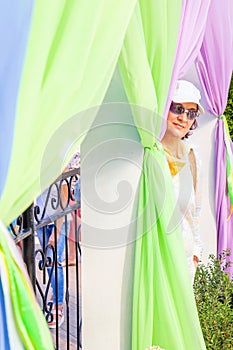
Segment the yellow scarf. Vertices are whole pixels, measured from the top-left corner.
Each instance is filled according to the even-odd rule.
[[[174,176],[184,167],[185,163],[185,161],[178,158],[173,155],[168,149],[164,149],[165,153],[168,163],[170,170],[172,176]]]

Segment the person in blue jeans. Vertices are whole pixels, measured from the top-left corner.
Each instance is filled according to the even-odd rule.
[[[71,216],[69,213],[66,217],[66,219],[63,217],[57,220],[56,224],[57,230],[57,267],[54,264],[53,261],[55,257],[52,247],[46,249],[46,258],[49,259],[51,267],[46,267],[50,277],[51,274],[52,300],[52,320],[48,322],[49,328],[56,328],[56,310],[58,314],[58,326],[59,328],[64,321],[63,303],[64,297],[64,275],[62,263],[64,253],[65,245],[65,237],[70,229],[70,224]],[[37,229],[37,234],[40,244],[42,248],[46,248],[50,244],[54,246],[55,223],[50,223],[43,227]],[[39,206],[41,212],[43,212],[44,205],[46,196],[47,198],[48,189],[43,192],[41,196],[37,198],[37,206]],[[46,214],[43,219],[47,218],[54,213],[54,209],[52,213],[50,208],[46,208]],[[57,268],[57,283],[55,279],[56,277],[55,268]],[[56,284],[59,287],[56,294]],[[53,264],[54,268],[52,268]]]
[[[62,261],[64,252],[65,244],[65,237],[66,233],[65,222],[62,223],[62,224],[60,233],[57,240],[57,284],[58,288],[57,297],[57,302],[56,299],[56,289],[55,270],[53,270],[51,281],[51,285],[53,292],[53,297],[52,301],[53,305],[53,312],[52,310],[53,317],[52,321],[48,323],[49,328],[56,328],[56,309],[55,305],[58,304],[58,326],[60,326],[64,321],[63,305],[64,295],[64,274],[62,265]],[[37,229],[37,234],[41,247],[44,243],[45,248],[50,242],[50,238],[53,234],[55,229],[55,224],[49,224],[42,228]],[[51,248],[47,250],[47,255],[46,257],[51,259],[51,266],[54,256]],[[52,267],[48,267],[48,274],[51,274]],[[69,231],[69,226],[71,222],[67,221],[67,231]],[[43,242],[43,230],[45,230],[45,242]]]

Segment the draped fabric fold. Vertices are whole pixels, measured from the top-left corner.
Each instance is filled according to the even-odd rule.
[[[210,7],[203,43],[196,62],[197,71],[207,103],[207,110],[213,115],[217,117],[222,115],[226,107],[229,87],[233,69],[233,62],[232,58],[233,46],[233,29],[232,25],[233,7],[233,2],[229,0],[222,2],[216,0],[212,0]],[[232,182],[232,178],[227,175],[227,159],[232,158],[232,144],[228,137],[225,125],[224,118],[218,118],[216,127],[215,140],[215,187],[216,191],[215,198],[217,233],[217,254],[221,253],[223,249],[230,248],[233,252],[233,239],[232,234],[233,220],[233,216],[229,217],[231,207],[228,193],[228,189]],[[232,163],[229,170],[228,166],[228,172],[233,173]],[[231,267],[231,272],[233,271],[233,267]]]
[[[152,0],[139,1],[133,14],[127,30],[119,60],[119,67],[129,103],[140,106],[140,112],[134,111],[134,119],[141,138],[141,142],[144,147],[152,147],[160,132],[163,115],[164,106],[167,98],[167,94],[171,77],[176,47],[177,36],[180,18],[181,4],[181,0],[171,1],[164,1],[160,0],[155,2]],[[145,111],[143,114],[143,107]]]
[[[90,108],[101,104],[115,69],[126,30],[137,0],[121,1],[94,0],[90,6],[88,2],[83,1],[71,1],[45,2],[37,0],[35,2],[27,47],[22,72],[18,73],[21,77],[18,96],[16,103],[17,107],[14,117],[15,121],[11,120],[11,125],[14,130],[14,139],[12,144],[8,171],[0,201],[1,218],[6,225],[28,207],[33,199],[61,173],[66,153],[74,151],[84,138],[96,114],[89,118],[84,129],[75,131],[71,128],[71,136],[61,132],[59,133],[60,140],[56,139],[56,130],[61,131],[68,120],[73,116]],[[53,163],[42,165],[42,161],[48,151],[47,144],[53,138],[54,145]],[[4,48],[7,52],[12,51],[13,42],[9,41],[9,46]],[[0,152],[0,158],[5,158],[4,147]],[[11,104],[10,95],[4,104]],[[45,181],[41,184],[41,178],[45,174]],[[5,82],[8,83],[9,76],[5,76]],[[81,120],[78,125],[82,127]],[[84,113],[81,119],[85,119]]]
[[[9,340],[10,349],[16,348],[20,350],[28,349],[32,350],[53,349],[53,343],[44,317],[36,300],[35,295],[30,285],[25,267],[20,254],[15,244],[11,239],[9,233],[0,221],[0,282],[2,286],[3,301],[5,306],[5,318],[4,316],[5,331]]]
[[[0,87],[1,128],[0,167],[0,212],[1,220],[6,226],[27,208],[42,190],[49,185],[62,171],[67,157],[72,155],[87,133],[95,116],[95,112],[85,115],[86,110],[101,104],[114,71],[128,24],[137,0],[124,1],[94,0],[90,3],[84,0],[76,1],[61,0],[52,2],[23,0],[19,3],[15,1],[0,5],[1,28],[0,35],[1,50],[0,67],[1,80]],[[24,270],[21,257],[13,254],[14,243],[6,230],[0,224],[0,280],[4,297],[0,307],[0,333],[8,332],[10,348],[25,349],[44,349],[49,350],[54,348],[44,317],[39,309]],[[73,119],[76,114],[76,125],[72,124]],[[7,349],[7,337],[5,344]]]
[[[174,63],[181,12],[181,1],[149,1],[140,1],[131,19],[126,35],[119,60],[119,67],[129,102],[141,108],[133,108],[134,119],[144,148],[144,155],[138,203],[137,238],[135,248],[135,257],[133,295],[132,333],[132,350],[142,350],[153,345],[157,345],[168,350],[205,349],[204,342],[198,318],[193,292],[191,287],[180,229],[180,224],[176,219],[175,197],[170,174],[163,150],[157,140],[161,130],[162,120]],[[185,60],[188,53],[193,60],[198,51],[190,45],[183,49],[183,55],[177,66],[176,74],[187,64]],[[208,6],[204,6],[198,1],[198,12],[193,14],[195,18],[207,10]],[[197,32],[198,39],[194,42],[200,44],[199,39],[204,29],[204,25],[202,21],[202,26]],[[191,18],[192,5],[189,9]],[[187,30],[188,22],[185,28]]]
[[[175,85],[175,81],[182,78],[187,71],[194,62],[196,58],[199,53],[203,40],[210,3],[210,0],[203,1],[201,0],[196,0],[195,2],[192,0],[183,0],[182,11],[179,29],[179,33],[177,43],[177,47],[169,90],[165,107],[164,112],[163,124],[161,129],[160,138],[162,138],[166,128],[166,119],[169,108],[171,101],[172,95]]]
[[[17,99],[18,95],[21,77],[22,69],[24,63],[25,53],[27,45],[31,21],[34,5],[34,0],[23,0],[19,2],[17,1],[9,2],[1,1],[0,6],[0,45],[1,49],[0,62],[0,114],[1,118],[0,141],[0,151],[1,149],[0,164],[1,173],[0,176],[0,196],[1,196],[7,175],[7,172],[10,160],[12,147],[15,123]],[[15,10],[11,10],[13,6]]]
[[[185,260],[179,223],[176,219],[175,198],[167,162],[161,146],[156,140],[160,134],[168,94],[173,90],[170,81],[180,76],[194,59],[202,38],[206,13],[210,1],[155,0],[92,0],[91,4],[85,0],[75,1],[62,0],[51,2],[23,0],[12,17],[12,6],[2,5],[0,13],[4,27],[13,22],[13,29],[5,34],[5,30],[1,31],[1,41],[4,54],[0,60],[0,70],[2,81],[0,88],[3,135],[0,151],[0,197],[1,220],[6,225],[25,210],[39,193],[49,185],[64,169],[64,159],[68,159],[85,137],[96,115],[95,111],[90,112],[91,107],[100,105],[104,97],[120,54],[119,67],[130,104],[141,106],[141,112],[135,111],[134,118],[145,150],[138,205],[138,220],[135,262],[133,304],[132,345],[133,350],[142,350],[152,345],[159,345],[167,350],[200,350],[205,349]],[[0,292],[4,297],[0,304],[0,333],[9,332],[4,346],[11,348],[13,343],[18,349],[52,349],[53,345],[44,318],[38,307],[20,257],[2,224],[0,225]],[[230,23],[232,16],[232,0],[224,0],[224,5],[212,0],[212,11],[208,18],[207,31],[199,60],[200,74],[210,97],[210,86],[218,92],[217,101],[221,111],[225,101],[221,91],[225,91],[229,85],[230,63],[232,48],[232,35]],[[192,45],[184,46],[191,31],[186,28],[193,17],[200,27],[192,27]],[[213,78],[218,58],[222,70]],[[13,61],[6,70],[7,61],[13,57]],[[224,26],[229,32],[225,38]],[[181,17],[184,28],[179,26]],[[175,56],[177,67],[173,69]]]
[[[232,244],[232,233],[233,221],[231,213],[231,205],[230,198],[227,191],[227,168],[226,170],[227,162],[227,157],[225,140],[224,136],[225,132],[224,127],[225,129],[223,118],[219,118],[217,122],[215,134],[215,143],[218,143],[218,147],[216,147],[215,160],[215,182],[216,186],[215,203],[216,212],[217,234],[217,250],[218,254],[222,252],[223,250],[228,248],[233,249]],[[231,265],[228,269],[232,274]],[[232,262],[232,257],[230,259]]]
[[[170,172],[161,146],[158,142],[154,148],[145,148],[142,178],[140,186],[139,199],[137,233],[133,298],[133,309],[132,350],[142,350],[153,345],[157,345],[167,350],[193,350],[205,348],[198,317],[185,255],[183,247],[183,239],[181,234],[179,222],[177,220],[176,203],[174,199],[173,186],[170,176]]]
[[[10,348],[8,332],[6,321],[6,310],[3,292],[1,278],[0,280],[0,348],[6,350],[10,350]]]

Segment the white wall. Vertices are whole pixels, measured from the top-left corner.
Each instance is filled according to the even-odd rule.
[[[130,350],[131,303],[133,260],[134,220],[136,213],[137,193],[142,163],[143,151],[128,106],[117,103],[102,108],[86,140],[81,147],[82,210],[82,302],[83,324],[83,350]],[[216,234],[213,203],[214,189],[213,176],[214,134],[215,120],[210,114],[200,118],[200,127],[192,137],[192,141],[198,145],[203,167],[203,208],[201,218],[201,233],[204,244],[203,260],[206,261],[209,253],[215,252],[216,242]],[[106,101],[127,101],[118,73],[116,72],[106,97]],[[194,67],[186,74],[189,79],[199,85]]]
[[[86,140],[81,147],[82,211],[82,296],[83,302],[82,306],[83,314],[83,349],[88,350],[130,350],[131,305],[133,254],[133,245],[135,229],[136,206],[137,202],[136,197],[141,171],[143,152],[136,129],[134,124],[128,104],[114,103],[105,106],[100,110],[96,120]],[[127,101],[117,72],[114,77],[105,101]]]

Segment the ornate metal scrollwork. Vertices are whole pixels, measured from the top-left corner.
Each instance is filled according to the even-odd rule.
[[[41,248],[36,250],[35,253],[35,258],[37,261],[37,256],[40,255],[40,258],[38,262],[38,269],[43,272],[44,276],[43,275],[44,279],[45,290],[43,292],[43,290],[40,283],[36,277],[36,285],[42,301],[42,309],[47,321],[50,322],[50,321],[52,317],[51,311],[52,313],[52,304],[51,300],[48,300],[49,290],[51,285],[52,275],[54,271],[55,263],[55,249],[53,245],[50,244],[45,247],[45,250],[41,249]],[[45,277],[46,275],[46,271],[49,266],[50,270],[48,273],[48,278]],[[52,256],[48,256],[48,252],[52,254]]]
[[[51,218],[50,222],[54,221],[53,220],[63,216],[68,212],[69,212],[80,207],[80,203],[75,200],[74,195],[74,189],[75,183],[78,179],[79,169],[74,170],[70,171],[63,174],[53,183],[50,186],[47,190],[45,190],[39,198],[40,202],[40,205],[36,204],[34,207],[34,214],[36,225],[39,225],[44,220],[48,221],[49,218]],[[71,201],[76,202],[75,209],[74,204],[70,205]]]
[[[27,221],[26,216],[24,221],[24,214],[16,220],[20,223],[20,235],[14,229],[13,223],[9,227],[16,242],[29,237],[32,238],[29,250],[25,239],[23,252],[30,251],[32,255],[28,254],[26,263],[27,267],[33,266],[35,279],[31,278],[35,292],[43,312],[48,323],[54,322],[54,309],[53,300],[57,300],[59,286],[58,271],[61,272],[61,259],[57,252],[58,238],[57,234],[59,219],[63,219],[65,223],[65,259],[66,267],[64,276],[66,276],[64,299],[64,307],[66,307],[66,323],[69,324],[69,286],[67,282],[69,278],[68,259],[68,253],[67,239],[69,234],[68,221],[75,217],[75,227],[76,261],[77,263],[75,272],[77,276],[74,278],[78,280],[79,261],[78,256],[82,256],[79,244],[79,235],[80,227],[77,226],[77,213],[81,203],[75,199],[74,192],[75,184],[79,176],[79,169],[75,169],[61,175],[44,193],[43,201],[39,205],[36,200],[35,206],[30,206],[31,220]],[[54,236],[54,244],[47,240],[51,231]],[[78,316],[77,326],[81,333],[80,317]],[[79,287],[76,290],[76,299],[79,300]],[[53,301],[50,293],[52,285]],[[40,239],[38,234],[39,230],[42,232]],[[46,230],[51,230],[46,237]],[[34,243],[40,245],[35,248]],[[77,313],[79,314],[79,307],[77,307]],[[69,337],[67,332],[67,343]],[[70,215],[73,211],[75,214]]]

